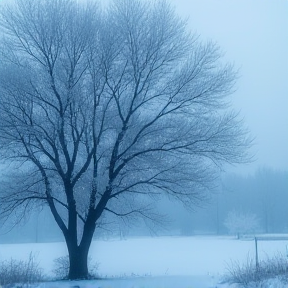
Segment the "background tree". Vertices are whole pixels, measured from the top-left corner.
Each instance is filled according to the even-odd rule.
[[[202,44],[197,37],[186,31],[186,26],[166,2],[145,3],[135,0],[116,0],[104,11],[97,10],[97,5],[79,4],[69,0],[17,0],[15,5],[1,10],[1,38],[0,99],[0,117],[1,156],[10,166],[8,181],[1,184],[1,215],[7,217],[16,213],[17,218],[40,205],[48,205],[67,243],[70,265],[68,279],[88,278],[87,256],[95,229],[105,222],[105,217],[109,214],[119,217],[142,217],[146,219],[157,219],[157,214],[151,205],[160,193],[170,198],[180,200],[188,207],[205,199],[207,190],[212,185],[224,163],[239,163],[247,160],[246,149],[250,142],[236,114],[229,110],[225,97],[231,93],[235,79],[235,73],[230,65],[223,64],[219,48],[213,43]]]
[[[224,224],[227,228],[228,229],[230,234],[234,234],[237,235],[237,239],[238,239],[245,234],[250,234],[255,232],[259,227],[259,221],[256,215],[251,213],[242,213],[234,210],[229,212],[225,221]]]
[[[262,234],[263,233],[287,233],[288,229],[287,221],[288,217],[288,196],[287,192],[288,186],[288,171],[280,171],[262,167],[255,172],[254,174],[246,176],[236,175],[226,175],[225,179],[223,179],[223,193],[220,198],[221,206],[221,214],[226,216],[228,212],[234,209],[236,210],[240,210],[245,213],[247,212],[251,212],[258,215]]]

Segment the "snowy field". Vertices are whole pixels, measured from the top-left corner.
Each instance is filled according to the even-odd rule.
[[[40,288],[73,287],[77,285],[81,288],[91,287],[104,288],[195,288],[235,287],[224,284],[219,285],[221,278],[231,260],[245,263],[248,257],[255,259],[255,244],[253,239],[240,240],[230,237],[221,237],[196,236],[192,237],[170,237],[136,238],[121,240],[93,241],[90,251],[91,263],[99,263],[98,273],[105,280],[73,282],[66,282],[42,283]],[[67,255],[65,243],[31,243],[27,244],[0,244],[0,261],[11,258],[27,260],[31,251],[37,256],[37,260],[47,275],[52,275],[53,265],[53,260],[61,256]],[[281,253],[285,255],[288,241],[258,241],[258,248],[259,260]],[[281,287],[274,281],[269,287]]]

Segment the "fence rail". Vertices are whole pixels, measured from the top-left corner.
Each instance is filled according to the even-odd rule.
[[[254,240],[255,242],[255,254],[256,268],[257,270],[259,266],[258,251],[258,241],[288,241],[288,235],[262,235],[258,236],[255,236]],[[287,253],[287,258],[288,256],[288,244],[286,247]]]
[[[274,235],[272,236],[255,236],[255,239],[257,239],[257,241],[279,241],[284,240],[284,241],[288,240],[288,235],[282,235],[276,236],[278,235]]]

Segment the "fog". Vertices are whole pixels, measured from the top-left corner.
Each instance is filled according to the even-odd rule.
[[[232,96],[234,108],[240,111],[246,124],[255,138],[254,147],[255,161],[249,165],[238,167],[235,171],[243,173],[253,173],[260,167],[266,166],[282,170],[288,170],[288,135],[287,131],[288,117],[288,52],[288,1],[280,0],[273,1],[263,0],[236,0],[232,1],[226,0],[171,0],[181,16],[188,18],[189,26],[205,40],[210,39],[217,42],[224,52],[227,60],[233,62],[239,70],[239,78],[237,82],[237,90]]]
[[[229,212],[233,210],[243,213],[254,213],[259,221],[254,233],[288,233],[288,203],[287,199],[288,183],[288,135],[287,131],[288,117],[288,53],[288,1],[238,0],[200,0],[196,1],[178,0],[170,0],[181,17],[187,17],[189,27],[200,35],[203,41],[210,40],[216,41],[223,50],[226,59],[234,64],[239,70],[239,78],[237,82],[235,94],[231,95],[233,105],[241,114],[246,125],[255,139],[252,150],[255,155],[254,162],[239,166],[229,167],[208,202],[189,211],[185,210],[181,203],[172,204],[165,198],[159,204],[159,211],[169,215],[169,221],[162,227],[155,229],[146,228],[144,223],[134,224],[116,223],[120,228],[107,230],[100,234],[99,238],[112,237],[123,238],[136,235],[183,235],[206,234],[225,234],[230,233],[224,223]],[[2,227],[0,242],[28,242],[55,241],[63,239],[48,211],[44,209],[38,218],[37,212],[15,229],[9,232],[12,221]]]
[[[239,232],[230,231],[225,223],[228,219],[231,212],[236,212],[240,217],[246,216],[250,222],[252,221],[249,215],[254,215],[257,220],[251,231],[246,223],[240,223],[241,228],[236,228],[245,236],[264,233],[288,233],[288,196],[287,192],[288,182],[288,173],[269,169],[260,169],[252,176],[246,176],[234,174],[227,175],[222,179],[221,184],[214,192],[208,202],[202,204],[201,206],[190,209],[179,202],[171,202],[167,198],[163,198],[158,204],[158,210],[161,214],[166,215],[165,222],[155,226],[146,224],[140,221],[126,223],[121,221],[111,223],[103,229],[98,230],[94,238],[103,240],[113,238],[121,240],[137,236],[181,236],[204,235],[234,235]],[[11,229],[11,225],[14,223],[13,218],[2,227],[0,243],[43,242],[47,242],[64,241],[63,237],[55,223],[49,210],[45,208],[31,214],[29,218],[24,219],[18,224],[16,229]]]

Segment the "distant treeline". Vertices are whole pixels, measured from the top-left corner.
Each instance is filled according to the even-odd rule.
[[[233,211],[240,215],[255,215],[258,220],[258,225],[254,233],[288,233],[288,171],[278,171],[267,168],[263,168],[258,170],[255,174],[248,176],[244,176],[233,174],[226,174],[221,181],[219,186],[214,192],[212,197],[200,207],[191,209],[182,203],[172,202],[168,199],[158,198],[158,210],[159,214],[166,215],[163,225],[157,226],[157,223],[153,223],[148,227],[143,223],[136,221],[133,223],[127,223],[122,221],[110,223],[106,228],[97,233],[98,237],[106,239],[112,237],[120,238],[124,239],[129,236],[186,235],[209,234],[227,234],[230,232],[224,224],[229,214]],[[10,231],[4,228],[6,226],[0,228],[0,243],[7,242],[33,242],[56,241],[63,240],[60,232],[51,216],[49,211],[44,208],[40,214],[32,213],[29,219],[23,219],[22,223]],[[158,222],[161,223],[160,217]],[[107,223],[110,219],[106,219]]]
[[[177,219],[175,224],[180,226],[183,234],[213,233],[214,234],[225,234],[229,232],[224,224],[227,217],[232,210],[240,214],[247,215],[245,214],[255,215],[258,219],[259,224],[254,233],[288,233],[288,171],[278,171],[267,168],[261,168],[254,175],[246,176],[227,174],[223,179],[219,189],[214,195],[207,206],[201,208],[196,211],[189,214],[184,212],[174,210],[173,214]]]

